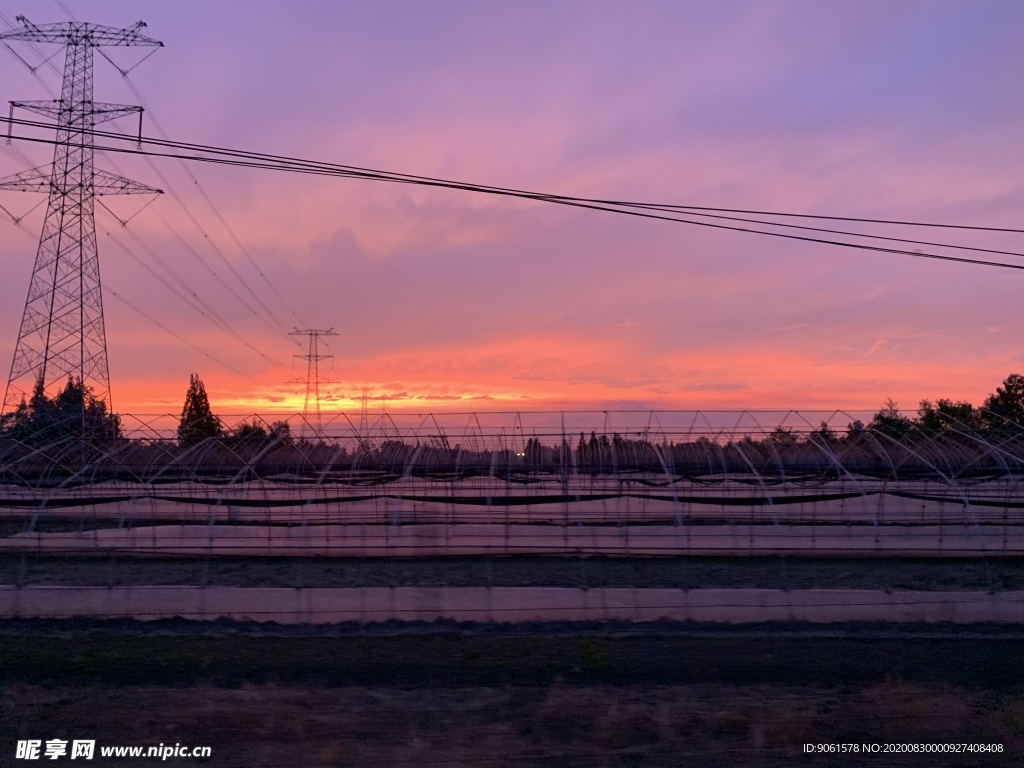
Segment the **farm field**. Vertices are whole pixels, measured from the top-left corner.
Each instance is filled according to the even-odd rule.
[[[125,623],[23,623],[0,626],[0,730],[11,737],[92,737],[100,744],[182,744],[214,746],[205,764],[221,766],[530,765],[611,766],[742,765],[1017,765],[1024,748],[1024,670],[1016,661],[1024,651],[1024,635],[1004,629],[949,635],[904,626],[881,633],[866,624],[823,635],[795,625],[728,632],[697,628],[626,633],[612,629],[551,627],[518,633],[393,631],[310,636],[299,631],[253,634],[250,626],[226,624],[200,633],[180,622],[145,628]],[[821,741],[859,743],[991,743],[1001,745],[1002,753],[901,756],[898,762],[878,755],[805,756],[801,745]]]

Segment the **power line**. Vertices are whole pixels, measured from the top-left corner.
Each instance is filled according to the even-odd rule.
[[[63,286],[61,295],[69,294],[72,306],[77,301],[80,305],[81,329],[69,328],[64,304],[56,308],[62,315],[58,329],[81,347],[81,361],[76,363],[73,346],[70,352],[56,348],[64,343],[64,338],[48,330],[54,323],[55,303],[49,302],[49,323],[46,327],[45,344],[38,381],[43,385],[47,362],[52,357],[51,367],[58,371],[58,379],[64,372],[77,373],[83,384],[90,379],[98,381],[100,398],[109,400],[109,386],[98,260],[96,256],[92,204],[97,199],[92,191],[98,182],[105,182],[102,194],[121,192],[136,193],[143,191],[159,192],[123,178],[93,172],[93,136],[83,134],[78,147],[66,137],[57,142],[52,174],[49,182],[50,216],[54,209],[56,198],[71,198],[66,194],[60,195],[73,175],[81,176],[80,187],[89,189],[88,204],[77,203],[88,214],[63,216],[60,221],[89,221],[91,226],[67,232],[69,243],[78,235],[77,256],[82,277],[76,284],[80,295]],[[89,129],[98,122],[132,111],[138,112],[140,108],[105,105],[100,109],[89,110],[85,105],[92,105],[92,51],[103,45],[149,45],[157,48],[161,44],[138,33],[143,23],[121,30],[82,24],[46,25],[39,27],[19,17],[23,27],[3,34],[4,38],[17,39],[24,38],[36,53],[35,41],[63,42],[68,53],[69,75],[65,77],[60,104],[73,104],[71,121],[51,103],[42,102],[29,105],[29,109],[61,118],[58,130],[72,136],[79,127]],[[5,401],[10,398],[13,381],[25,371],[34,372],[39,351],[29,345],[23,319]],[[224,363],[171,330],[107,286],[109,293],[158,327],[217,363],[241,375],[245,374]],[[47,189],[40,170],[37,179],[22,174],[5,181],[4,187],[19,190]],[[27,318],[34,294],[46,299],[45,284],[40,288],[34,282],[30,290],[25,312]],[[42,259],[49,258],[49,250],[44,250],[45,230],[36,261],[36,274],[44,273],[39,268]],[[31,166],[20,150],[5,148],[7,154]],[[40,310],[33,309],[31,328],[39,325]],[[37,70],[17,56],[46,87]],[[77,150],[83,157],[72,163],[71,154]],[[76,95],[74,100],[69,94],[69,77],[73,80],[71,87]],[[57,296],[58,286],[53,282],[52,295]],[[58,158],[63,162],[58,176]],[[126,247],[116,239],[112,238],[120,247]],[[69,252],[74,267],[74,253]],[[42,64],[50,63],[50,56]]]
[[[201,304],[202,309],[165,280],[150,267],[143,262],[125,245],[110,232],[105,232],[110,239],[159,281],[192,308],[233,336],[246,346],[252,349],[263,358],[276,365],[281,365],[278,361],[273,360],[246,340],[193,291],[184,282],[162,259],[143,243],[133,231],[127,229],[127,221],[122,220],[97,198],[97,202],[112,216],[118,220],[132,238],[175,280]],[[12,147],[1,147],[9,156],[30,167],[32,164],[24,154]],[[16,217],[4,208],[0,207],[9,216],[17,226],[23,217]],[[30,68],[32,72],[53,96],[51,91],[37,73],[38,67]],[[0,19],[11,26],[5,15],[0,11]],[[32,50],[41,56],[36,46],[31,44]],[[46,202],[45,198],[28,212]],[[131,217],[132,218],[147,207],[148,203]],[[59,70],[51,63],[50,65],[59,75]],[[19,56],[19,60],[29,65]],[[43,64],[48,63],[50,59],[46,59]]]
[[[286,336],[288,332],[285,326],[281,323],[270,309],[248,284],[206,230],[175,189],[169,184],[167,179],[149,159],[149,164],[157,174],[162,183],[166,184],[169,193],[201,235],[204,240],[228,269],[233,276],[254,299],[270,319],[265,318],[237,294],[233,294],[247,309],[259,318],[273,330]]]
[[[233,372],[246,375],[207,352],[193,343],[188,341],[148,314],[112,290],[108,281],[107,288],[108,292],[130,309],[168,334],[192,348],[218,364]],[[110,232],[106,231],[107,236],[117,245],[166,287],[189,304],[188,299],[146,265],[128,248]],[[244,344],[252,348],[263,357],[276,365],[281,365],[281,363],[269,357],[251,345],[213,311],[209,306],[193,293],[194,298],[203,304],[224,325],[223,329],[235,337]],[[10,216],[12,224],[30,240],[35,241],[35,237],[21,226],[20,220],[0,205],[1,209]],[[153,256],[152,249],[148,249],[142,241],[137,240],[141,247]],[[202,310],[190,303],[191,307],[203,314]],[[129,231],[129,235],[137,238],[134,232]],[[178,277],[172,273],[172,276],[181,281]]]
[[[658,204],[598,199],[580,198],[588,202],[644,208],[663,209],[671,209],[689,213],[700,211],[812,219],[903,226],[1009,233],[1024,233],[1024,229],[1019,229],[970,225],[868,218],[830,215],[754,210],[672,204]]]
[[[252,377],[207,352],[156,319],[119,294],[109,286],[109,281],[106,288],[112,296],[132,310],[165,332],[217,364],[232,372],[251,380]]]
[[[603,205],[658,209],[673,209],[681,212],[701,211],[801,218],[920,227],[936,227],[963,230],[1024,234],[1024,229],[912,221],[770,211],[629,201],[571,196],[537,192],[514,188],[463,182],[436,177],[385,171],[364,167],[310,160],[289,156],[276,155],[166,139],[143,139],[143,143],[172,148],[186,149],[300,166],[310,169],[332,170],[360,177],[379,177],[383,180],[418,182],[483,192],[501,193],[554,202],[561,201],[583,202]],[[51,127],[45,124],[25,121],[26,126]],[[185,156],[175,156],[181,159],[198,159]],[[115,134],[108,134],[112,138],[124,138]],[[105,132],[97,131],[96,136],[103,136]]]
[[[61,388],[65,377],[75,377],[82,388],[91,387],[97,400],[112,404],[98,255],[93,214],[96,194],[137,194],[160,193],[151,187],[94,168],[94,138],[87,133],[98,124],[128,114],[139,113],[139,107],[111,104],[96,104],[93,99],[93,51],[103,46],[162,46],[160,42],[142,34],[143,21],[122,29],[86,24],[34,24],[19,15],[20,28],[0,33],[0,39],[36,43],[60,43],[66,53],[60,102],[11,102],[16,105],[57,121],[51,173],[34,170],[0,180],[0,189],[47,192],[48,204],[4,398],[4,410],[14,407],[31,392]]]
[[[143,139],[143,143],[151,144],[164,149],[179,149],[202,152],[207,155],[186,155],[142,149],[106,146],[100,148],[106,151],[181,159],[242,167],[317,175],[411,184],[514,197],[624,215],[711,228],[897,255],[904,255],[950,262],[1022,270],[1024,265],[886,247],[716,223],[666,215],[651,204],[637,203],[622,204],[589,202],[589,198],[577,198],[478,185],[446,180],[428,180],[423,177],[362,169],[217,147],[164,140]],[[37,127],[50,127],[34,121],[14,120],[16,124]],[[47,139],[17,136],[19,140],[43,143],[53,143]],[[866,236],[862,233],[834,231],[842,236],[851,237]],[[986,228],[991,231],[1020,232],[1024,230]],[[945,225],[961,229],[980,229],[964,225]],[[765,226],[780,226],[772,222],[755,222]],[[106,138],[125,138],[114,134],[106,134]],[[961,247],[953,244],[937,244],[943,247]]]
[[[1009,251],[930,241],[910,239],[864,233],[859,233],[833,229],[769,221],[701,212],[693,210],[683,210],[687,215],[698,216],[724,220],[787,228],[831,234],[918,245],[923,245],[999,255],[1012,256],[1024,258],[1024,252]],[[625,203],[625,206],[641,208],[645,210],[657,210],[670,212],[680,210],[678,206],[663,207]],[[765,214],[769,215],[788,215],[786,214]]]
[[[300,324],[305,325],[294,310],[265,275],[228,223],[186,163],[182,162],[181,165],[213,212],[252,266],[275,295]],[[166,138],[166,133],[133,81],[129,77],[130,72],[143,63],[154,51],[147,55],[127,70],[122,69],[100,48],[101,54],[121,75],[134,95],[149,114],[149,120],[156,128],[162,138]],[[257,295],[245,282],[241,281],[243,285],[253,297],[273,318],[273,313],[265,306]],[[54,0],[71,19],[77,18],[68,6],[61,0]],[[170,183],[160,174],[162,182],[171,190]],[[184,203],[173,193],[176,200],[185,209]],[[200,228],[201,233],[209,240],[208,235]],[[287,330],[282,326],[279,330],[287,334]],[[187,208],[186,213],[194,220]]]
[[[1017,229],[854,217],[769,211],[674,204],[646,203],[598,198],[584,198],[528,192],[509,188],[480,185],[470,185],[434,177],[389,173],[372,169],[330,164],[330,167],[387,176],[394,180],[414,180],[470,187],[477,191],[508,192],[556,202],[562,201],[670,212],[676,212],[763,225],[802,229],[846,236],[867,238],[994,254],[1024,257],[1021,253],[959,245],[848,232],[844,231],[720,216],[715,216],[710,212],[785,217],[905,226],[930,227],[979,231],[1020,233],[1024,230]],[[290,312],[297,317],[294,311],[266,278],[204,191],[199,187],[201,193],[250,262]],[[111,62],[125,78],[134,95],[142,101],[142,97],[126,72]],[[259,154],[259,157],[276,158],[307,164],[299,159]],[[967,263],[975,263],[987,266],[1009,266],[1004,264],[968,260]],[[151,120],[166,141],[166,133],[152,115]],[[915,251],[909,254],[929,258],[943,258]],[[820,241],[827,244],[857,247],[832,241]],[[780,236],[776,233],[751,231],[753,233]],[[186,169],[198,188],[199,181]],[[201,145],[189,145],[196,148],[215,149]],[[70,14],[65,5],[57,0],[63,9]]]
[[[201,262],[231,295],[266,326],[276,333],[282,334],[291,343],[287,330],[280,322],[235,269],[228,258],[211,237],[170,181],[154,162],[151,157],[146,157],[146,161],[172,198],[178,205],[206,243],[233,275],[238,282],[253,296],[265,312],[266,316],[257,310],[224,282],[202,257],[193,249],[175,229],[174,233],[192,255]],[[166,227],[173,230],[172,225],[161,217],[159,217]]]
[[[258,312],[208,263],[173,225],[158,212],[154,211],[153,216],[163,224],[193,258],[200,263],[223,288],[263,324],[275,333],[281,333],[280,328],[269,322],[265,316]]]
[[[300,324],[305,325],[294,309],[281,294],[273,283],[268,279],[230,225],[186,163],[181,160],[181,165],[217,218],[254,269],[282,304]],[[126,73],[122,73],[126,82],[133,94],[146,109],[149,114],[150,121],[156,128],[161,138],[167,139],[167,134],[136,86]]]
[[[104,230],[107,237],[166,288],[190,307],[212,323],[220,330],[224,331],[268,362],[278,366],[283,364],[269,356],[250,342],[223,318],[182,279],[176,274],[159,254],[149,247],[132,230],[125,228],[128,234],[144,252],[160,266],[168,276],[180,286],[180,290],[143,261],[127,246],[123,243],[110,230]],[[105,210],[106,205],[101,204]]]
[[[273,331],[283,334],[292,343],[292,339],[288,336],[288,331],[277,319],[269,308],[264,304],[260,298],[253,290],[235,270],[233,266],[196,218],[166,177],[161,172],[152,161],[152,159],[147,157],[147,162],[176,202],[182,209],[198,230],[203,237],[218,256],[235,275],[235,276],[243,286],[253,297],[256,301],[267,313],[272,321],[277,324],[276,327],[272,324],[270,326]],[[53,57],[46,58],[38,67],[33,67],[12,48],[11,51],[32,73],[52,97],[55,96],[54,92],[38,74],[38,68],[46,63],[58,76],[62,75],[61,71],[49,60]],[[199,185],[198,179],[187,168],[186,164],[182,163],[183,167],[186,167],[186,171],[193,180],[199,189],[201,193],[210,205],[214,209],[215,213],[232,235],[238,243],[238,238],[223,219],[219,211],[215,207],[213,203]],[[262,321],[267,322],[261,315],[233,291],[228,290],[251,312],[257,315]],[[123,77],[127,80],[127,72],[116,66],[112,60],[105,54],[101,48],[95,49],[121,73]],[[276,294],[277,292],[272,283],[270,283],[259,269],[250,255],[245,251],[246,256],[253,265]],[[0,12],[0,21],[2,21],[13,30],[14,26],[6,15]],[[30,49],[43,60],[44,56],[39,50],[35,43],[30,43]],[[71,11],[61,4],[62,9],[73,19],[77,18]],[[138,94],[138,90],[131,81],[128,81],[129,86],[134,93]],[[31,165],[30,161],[22,154],[18,150],[18,154],[24,159],[25,164]],[[131,68],[132,70],[144,61],[148,56],[148,55]],[[157,128],[163,134],[162,128],[158,124]],[[150,119],[155,123],[155,119],[151,114]],[[244,252],[244,248],[239,241],[239,246]],[[113,131],[118,132],[118,130],[115,126]],[[278,295],[283,303],[283,298]],[[115,169],[118,167],[114,164]],[[290,307],[287,308],[291,311]]]

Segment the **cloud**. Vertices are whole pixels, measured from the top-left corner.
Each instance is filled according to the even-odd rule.
[[[745,383],[731,382],[710,382],[708,383],[695,383],[682,385],[678,387],[676,391],[693,392],[707,392],[711,391],[728,392],[749,389],[749,385]],[[661,393],[665,394],[675,394],[671,391]]]
[[[178,163],[158,166],[189,211],[168,194],[133,220],[128,230],[102,225],[156,271],[150,250],[166,261],[197,296],[232,328],[191,308],[104,234],[99,235],[104,281],[207,354],[196,353],[114,300],[105,304],[115,403],[120,410],[179,410],[190,371],[200,370],[218,409],[302,409],[305,392],[290,364],[297,350],[275,326],[336,327],[334,378],[375,386],[395,404],[451,403],[488,393],[492,403],[736,407],[870,404],[925,396],[979,399],[1020,363],[1005,337],[1024,285],[1011,273],[870,253],[441,189],[203,166],[192,168],[218,209],[211,209]],[[137,73],[154,113],[173,137],[527,189],[686,204],[1006,226],[1024,201],[1024,160],[1016,150],[1024,109],[990,73],[1016,70],[1024,56],[1014,34],[1024,15],[1014,4],[964,5],[819,4],[810,9],[783,4],[647,4],[639,10],[568,3],[485,13],[466,3],[396,14],[372,4],[346,9],[324,4],[318,26],[257,3],[243,16],[212,4],[198,28],[176,7],[153,6],[150,27],[168,46]],[[37,239],[12,233],[0,238],[0,360],[10,360]],[[4,83],[20,98],[44,98],[35,79],[14,61],[3,64]],[[120,172],[163,187],[146,163],[119,157]],[[97,83],[97,99],[132,100],[120,78]],[[274,36],[291,54],[272,58],[245,41]],[[1013,237],[990,233],[972,244],[1015,251]],[[333,391],[323,398],[334,408],[359,408],[358,396]],[[47,163],[49,154],[30,149],[33,162]]]
[[[865,354],[867,356],[877,356],[891,350],[890,339],[887,337],[880,337],[875,340]]]

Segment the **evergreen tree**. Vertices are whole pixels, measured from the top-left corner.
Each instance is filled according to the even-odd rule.
[[[96,445],[116,440],[121,437],[120,419],[116,414],[108,413],[106,403],[95,397],[92,388],[69,376],[66,386],[52,398],[46,397],[41,380],[36,383],[31,398],[27,401],[23,398],[15,410],[0,419],[0,432],[31,445],[41,445],[70,437],[79,438],[92,445]]]
[[[190,379],[190,384],[186,394],[185,400],[177,432],[180,444],[184,446],[194,445],[209,437],[217,437],[222,434],[221,420],[212,413],[204,385],[197,373],[192,373]]]
[[[883,406],[874,416],[867,429],[897,440],[903,440],[912,430],[914,425],[909,419],[901,415],[896,402],[889,398]]]
[[[524,451],[524,459],[527,466],[535,468],[540,466],[545,463],[544,454],[544,449],[537,437],[532,437],[527,440]]]
[[[589,455],[585,438],[583,433],[581,431],[578,444],[576,451],[576,464],[581,467],[589,464]]]

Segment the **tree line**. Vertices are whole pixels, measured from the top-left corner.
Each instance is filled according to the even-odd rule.
[[[931,436],[947,433],[1013,434],[1024,431],[1024,375],[1010,374],[995,391],[987,397],[979,408],[964,400],[939,399],[934,403],[928,400],[921,400],[916,417],[903,416],[895,402],[889,399],[866,426],[855,421],[848,426],[848,433],[852,434],[864,429],[873,431],[897,439],[902,439],[916,433]]]
[[[849,423],[844,436],[824,422],[807,436],[780,426],[765,436],[764,442],[783,447],[808,439],[833,443],[857,438],[860,433],[873,433],[897,440],[912,439],[916,436],[968,433],[988,435],[1012,435],[1024,433],[1024,375],[1011,374],[977,407],[966,401],[940,398],[936,401],[922,400],[915,416],[904,415],[893,400],[888,399],[867,424],[856,420]],[[45,445],[69,438],[77,438],[96,446],[124,439],[120,417],[108,410],[105,402],[96,398],[91,388],[70,377],[65,387],[53,397],[46,396],[40,381],[29,398],[25,399],[12,411],[0,416],[0,435],[30,445]],[[198,374],[192,373],[176,431],[178,444],[188,448],[213,438],[229,443],[260,443],[270,438],[282,440],[291,439],[287,421],[278,421],[266,426],[254,420],[229,429],[213,411],[203,383]],[[612,456],[643,450],[641,444],[649,445],[648,439],[630,440],[617,434],[611,436],[591,434],[588,438],[581,433],[573,451],[585,463],[606,463]],[[526,442],[524,457],[527,464],[549,462],[553,453],[570,450],[568,443],[560,447],[543,445],[536,437]]]

